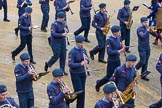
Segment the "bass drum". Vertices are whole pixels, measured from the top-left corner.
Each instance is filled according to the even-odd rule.
[[[159,8],[156,14],[156,29],[162,29],[162,8]]]

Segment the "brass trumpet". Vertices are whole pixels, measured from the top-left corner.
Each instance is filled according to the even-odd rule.
[[[69,92],[65,94],[65,99],[67,100],[71,100],[76,99],[77,95],[77,93],[73,92],[72,93],[70,89],[61,79],[60,83],[62,92],[63,90],[66,86],[69,90]]]
[[[35,74],[31,76],[32,80],[35,81],[39,80],[42,76],[44,76],[49,73],[49,71],[45,72],[43,72],[37,73],[31,64],[30,66],[29,64],[28,68],[30,68],[34,73]]]

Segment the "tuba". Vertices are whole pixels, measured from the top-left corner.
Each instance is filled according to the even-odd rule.
[[[111,26],[110,23],[110,14],[109,17],[108,16],[105,26],[104,24],[104,28],[106,28],[106,30],[102,32],[104,36],[105,35],[106,36],[107,35],[109,31]]]
[[[71,91],[69,88],[69,92],[66,94],[65,95],[65,99],[68,100],[75,100],[76,99],[78,94],[82,93],[84,91],[72,92]],[[60,81],[61,89],[62,90],[66,87],[70,88],[63,82],[64,81]]]

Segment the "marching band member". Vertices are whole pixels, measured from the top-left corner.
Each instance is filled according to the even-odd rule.
[[[7,97],[7,89],[6,85],[2,84],[0,84],[0,108],[19,108],[19,107],[16,103],[13,98],[9,97]],[[6,107],[1,107],[4,105],[6,105]]]
[[[88,39],[89,30],[90,30],[91,16],[90,12],[93,7],[92,6],[92,1],[90,0],[80,0],[80,13],[81,27],[74,32],[74,35],[77,36],[82,32],[84,31],[84,35],[85,39],[84,41],[90,43],[90,41]]]
[[[149,26],[157,26],[156,25],[157,21],[156,20],[156,14],[158,10],[158,8],[161,8],[162,6],[161,7],[162,0],[152,0],[152,5],[150,14],[146,17],[148,18],[152,18],[151,19],[149,22]],[[154,42],[152,43],[155,45],[159,44],[158,43],[158,38],[161,42],[161,46],[162,44],[162,40],[161,31],[159,28],[157,31],[157,35]],[[152,24],[153,24],[154,25],[152,25]]]
[[[141,79],[146,80],[144,81],[149,81],[149,77],[148,79],[147,74],[146,76],[142,76],[142,72],[143,73],[145,72],[149,70],[147,70],[149,57],[150,56],[150,52],[149,37],[149,29],[150,29],[147,24],[148,24],[148,19],[146,17],[142,17],[141,20],[141,27],[140,25],[137,29],[138,43],[138,50],[140,58],[140,61],[135,65],[137,66],[135,66],[138,71],[141,67],[142,68],[141,71]]]
[[[98,56],[98,61],[102,63],[106,63],[108,62],[104,61],[105,50],[105,46],[106,36],[102,34],[104,33],[101,33],[107,29],[103,27],[105,26],[107,19],[107,14],[105,13],[106,11],[106,4],[104,3],[100,3],[99,5],[100,11],[96,14],[94,16],[94,20],[93,18],[92,25],[95,29],[96,27],[96,36],[98,43],[98,45],[90,51],[90,56],[93,61],[94,59],[94,55],[98,53],[99,53]]]
[[[39,0],[39,2],[41,5],[41,10],[43,15],[41,27],[41,31],[46,32],[47,32],[46,26],[47,27],[48,26],[49,16],[49,12],[50,8],[49,4],[49,0]]]
[[[51,82],[51,83],[48,84],[47,89],[48,96],[50,101],[49,104],[48,108],[67,108],[66,105],[65,99],[63,98],[65,98],[65,94],[69,92],[69,88],[65,86],[65,87],[62,88],[61,82],[63,77],[64,73],[62,69],[55,69],[52,71],[53,79]]]
[[[161,75],[160,79],[161,85],[161,96],[162,94],[162,52],[161,54],[158,61],[156,65],[156,69]],[[154,103],[153,104],[148,107],[150,108],[161,108],[162,106],[162,97],[158,102]]]
[[[17,56],[25,47],[27,45],[28,52],[30,56],[30,62],[34,64],[35,64],[37,63],[33,60],[32,47],[32,27],[31,18],[32,8],[30,7],[26,7],[25,9],[25,13],[20,17],[18,23],[20,30],[20,40],[21,40],[20,44],[15,50],[11,52],[12,56],[12,60],[15,61],[15,56]]]
[[[86,75],[86,71],[85,64],[86,66],[89,62],[87,53],[85,48],[83,48],[83,42],[85,39],[83,36],[79,35],[80,36],[76,36],[76,46],[74,48],[73,47],[69,53],[68,62],[68,63],[70,70],[71,79],[73,87],[75,92],[81,91],[82,89],[83,93],[79,94],[77,97],[77,99],[76,108],[84,108],[85,98],[85,91]],[[84,56],[85,54],[85,58]]]
[[[4,12],[4,17],[3,21],[8,22],[9,22],[11,21],[7,19],[7,8],[8,8],[7,4],[7,0],[2,0],[2,5]]]
[[[66,20],[66,14],[65,10],[66,12],[69,8],[69,4],[65,1],[67,0],[54,0],[55,12],[56,10],[55,17],[55,21],[58,17],[58,13],[61,12],[63,12],[65,15],[65,22]]]
[[[50,46],[51,46],[53,51],[53,55],[49,61],[45,63],[44,69],[45,69],[46,72],[50,66],[51,67],[60,57],[60,67],[64,72],[65,75],[67,75],[69,74],[65,72],[65,68],[66,54],[66,41],[68,30],[68,28],[66,24],[65,23],[65,13],[63,12],[59,12],[57,15],[58,19],[57,17],[57,20],[52,23],[51,27],[51,31]]]
[[[121,94],[122,97],[122,93],[134,79],[136,76],[136,70],[134,66],[136,62],[137,57],[135,55],[131,54],[129,55],[127,55],[126,58],[126,63],[116,68],[114,73],[112,77],[111,76],[111,80],[115,82],[119,91]],[[130,98],[132,99],[130,99],[125,103],[127,104],[134,108],[134,99]],[[133,88],[132,89],[133,91]]]
[[[19,16],[19,19],[21,15],[25,13],[25,9],[27,6],[31,6],[32,4],[30,0],[17,0],[18,16]],[[15,30],[15,35],[18,36],[19,27],[16,27]]]
[[[24,53],[22,54],[21,54],[20,58],[22,63],[17,65],[16,66],[14,72],[16,79],[16,91],[18,95],[20,108],[25,108],[34,107],[34,96],[32,84],[33,84],[32,81],[32,76],[35,75],[35,71],[34,69],[33,71],[34,67],[31,63],[30,65],[30,55],[28,53]],[[32,70],[30,67],[31,65],[33,68]]]
[[[120,26],[115,26],[117,25],[113,26],[112,25],[111,30],[113,34],[113,35],[109,37],[106,41],[107,49],[108,58],[107,61],[108,59],[107,67],[107,71],[106,76],[105,76],[101,79],[96,81],[96,85],[95,87],[97,92],[99,92],[100,87],[106,83],[108,82],[112,75],[116,67],[120,66],[120,53],[124,52],[125,50],[125,49],[122,45],[120,41],[121,40],[120,37]]]
[[[112,84],[107,84],[103,87],[104,97],[104,98],[100,100],[97,101],[94,108],[113,108],[114,104],[112,99],[114,96],[114,94],[116,90],[115,86]]]
[[[119,10],[117,18],[120,22],[121,32],[121,37],[122,41],[125,40],[125,46],[129,46],[130,44],[130,29],[127,29],[126,26],[127,25],[129,24],[128,20],[130,15],[130,0],[124,0],[124,7]],[[129,48],[130,47],[126,48],[126,52],[129,53],[130,53]]]

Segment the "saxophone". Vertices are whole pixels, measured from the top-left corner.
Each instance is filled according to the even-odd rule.
[[[129,99],[134,98],[135,98],[136,94],[136,92],[131,90],[133,89],[133,88],[136,83],[139,79],[140,75],[139,74],[137,75],[136,76],[134,79],[128,86],[125,90],[124,92],[123,90],[122,100],[123,98],[124,103],[126,103]],[[138,72],[137,71],[137,73],[138,73]]]
[[[104,24],[104,28],[106,28],[106,30],[102,32],[104,36],[105,34],[105,37],[108,33],[110,29],[110,14],[109,17],[108,16],[105,26]]]
[[[127,29],[130,29],[133,23],[132,16],[132,11],[130,11],[130,14],[128,20],[128,24],[126,26]]]

